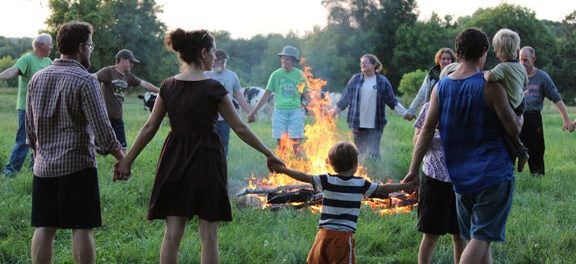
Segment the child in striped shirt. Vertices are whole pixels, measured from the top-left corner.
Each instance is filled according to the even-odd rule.
[[[361,201],[366,197],[386,198],[389,193],[402,190],[412,192],[415,187],[414,183],[379,184],[373,183],[362,177],[354,176],[358,167],[358,151],[353,144],[346,142],[337,142],[329,151],[327,161],[337,174],[311,175],[284,167],[276,165],[271,168],[274,172],[285,174],[299,181],[311,183],[315,191],[323,192],[323,199],[318,233],[307,259],[307,263],[355,263],[354,240],[353,235],[356,230],[357,221],[360,211]]]

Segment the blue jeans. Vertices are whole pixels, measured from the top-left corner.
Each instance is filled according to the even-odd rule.
[[[125,130],[124,123],[122,119],[114,119],[110,118],[110,122],[113,129],[115,133],[117,140],[121,143],[122,149],[126,150],[127,146],[127,143],[125,134]]]
[[[216,125],[216,129],[217,133],[220,137],[225,151],[226,157],[228,157],[228,149],[230,134],[230,128],[226,121],[222,120],[218,120]]]
[[[515,182],[513,179],[484,189],[474,193],[460,194],[456,193],[456,206],[461,237],[465,240],[473,239],[491,242],[498,241],[505,241],[506,225],[508,216],[512,205]]]
[[[4,170],[9,170],[12,172],[16,172],[20,171],[22,167],[27,155],[29,150],[29,146],[26,142],[26,137],[25,122],[26,114],[25,110],[18,109],[18,129],[16,135],[15,144],[12,151],[10,155],[9,162],[6,166]],[[33,164],[33,160],[31,160],[30,166],[34,165]]]
[[[353,139],[354,143],[358,149],[361,157],[365,158],[369,157],[379,160],[381,158],[380,151],[380,143],[383,132],[383,130],[377,129],[361,128],[353,129]]]

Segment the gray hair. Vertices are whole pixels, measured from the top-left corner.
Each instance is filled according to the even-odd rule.
[[[535,57],[535,49],[533,47],[529,46],[525,46],[521,48],[521,52],[522,50],[526,50],[527,53],[528,51],[528,55],[532,56],[530,57]]]
[[[40,47],[41,44],[46,44],[52,41],[52,39],[51,35],[44,33],[40,34],[39,34],[32,42],[33,49],[35,50]]]

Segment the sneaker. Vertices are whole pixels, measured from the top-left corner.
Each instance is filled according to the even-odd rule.
[[[519,156],[517,160],[517,170],[518,172],[522,172],[529,158],[529,157],[528,153],[524,153],[520,155]]]
[[[10,168],[4,168],[3,173],[7,178],[12,178],[16,177],[16,172]]]

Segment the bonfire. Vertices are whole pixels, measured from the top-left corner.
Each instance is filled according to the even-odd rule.
[[[334,173],[326,161],[328,151],[335,143],[344,139],[336,127],[337,118],[332,113],[332,105],[331,98],[322,92],[322,89],[328,82],[313,76],[310,66],[305,66],[304,71],[308,84],[309,89],[308,93],[309,99],[307,110],[308,115],[312,117],[312,122],[306,125],[304,130],[305,140],[301,146],[304,156],[296,155],[293,150],[293,143],[286,135],[282,137],[275,154],[286,163],[287,167],[311,174]],[[282,174],[271,173],[266,177],[260,179],[254,176],[248,179],[248,187],[238,194],[243,204],[262,206],[262,208],[276,208],[286,206],[297,208],[308,208],[316,212],[320,210],[322,198],[321,193],[314,192],[311,184],[304,184]],[[380,214],[388,214],[404,212],[410,212],[417,199],[413,196],[400,192],[390,194],[390,199],[381,199],[373,198],[367,199],[362,203],[369,206]],[[364,177],[372,181],[367,174],[365,167],[359,166],[356,175]],[[306,59],[301,59],[303,65]],[[300,90],[304,89],[303,84]]]

